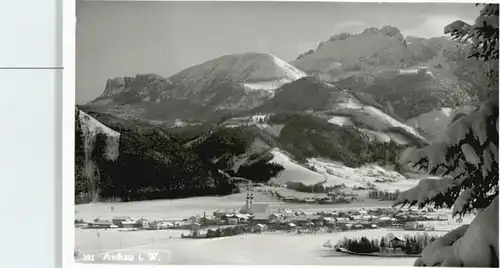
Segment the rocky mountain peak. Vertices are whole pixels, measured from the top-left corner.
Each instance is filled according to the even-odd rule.
[[[100,98],[104,98],[114,96],[125,92],[148,93],[153,88],[157,90],[165,86],[167,86],[172,83],[163,77],[159,75],[155,74],[139,74],[134,77],[118,77],[112,78],[107,80],[104,92],[101,94]]]

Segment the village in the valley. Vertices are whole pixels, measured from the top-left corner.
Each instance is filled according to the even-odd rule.
[[[386,207],[357,208],[333,207],[328,204],[318,205],[318,201],[321,197],[316,198],[316,204],[297,205],[298,209],[293,209],[293,201],[286,207],[273,208],[274,204],[255,200],[255,196],[263,196],[260,187],[250,187],[242,197],[241,207],[232,209],[218,209],[210,211],[201,211],[181,219],[174,220],[143,217],[133,218],[126,215],[107,218],[97,218],[87,221],[80,218],[74,221],[78,230],[87,231],[86,240],[93,236],[98,240],[103,240],[106,235],[114,233],[114,240],[123,240],[125,235],[132,233],[143,233],[151,237],[151,241],[144,242],[154,245],[163,239],[166,246],[169,241],[184,241],[188,243],[203,240],[211,240],[219,238],[239,237],[246,239],[257,236],[269,237],[281,234],[286,237],[317,237],[323,241],[317,243],[317,247],[329,251],[353,254],[345,248],[338,245],[342,242],[347,243],[347,239],[362,239],[365,233],[370,234],[379,247],[381,238],[385,240],[387,245],[399,245],[403,248],[409,235],[433,233],[439,233],[441,226],[447,226],[449,219],[449,215],[428,208],[419,210],[410,208]],[[123,245],[120,241],[120,247],[127,248]],[[80,254],[77,248],[75,255]],[[268,196],[270,191],[264,190]],[[87,233],[92,229],[95,233]],[[314,211],[307,207],[312,206]],[[111,205],[110,210],[115,209]]]
[[[410,208],[375,208],[367,209],[363,208],[341,209],[337,210],[328,209],[328,205],[340,200],[348,203],[353,200],[357,200],[357,195],[342,193],[338,191],[301,199],[295,196],[282,196],[277,191],[261,190],[258,185],[252,184],[246,187],[246,197],[240,208],[226,209],[218,209],[214,211],[203,211],[180,220],[153,219],[145,217],[134,219],[125,215],[108,219],[98,217],[89,221],[82,219],[75,220],[75,226],[79,228],[111,229],[115,228],[133,230],[183,229],[190,230],[190,234],[184,237],[201,237],[209,230],[216,228],[222,229],[237,226],[244,226],[246,232],[257,233],[267,231],[283,231],[300,233],[309,232],[324,232],[343,231],[360,229],[393,228],[408,230],[435,230],[432,222],[441,221],[448,221],[448,215],[436,212],[431,208],[420,209]],[[255,200],[255,187],[258,192],[273,195],[288,203],[325,204],[325,209],[315,212],[310,212],[306,209],[277,208],[274,211],[268,203]],[[394,200],[393,193],[385,193]],[[368,194],[372,197],[373,191]],[[325,203],[325,199],[331,201]],[[114,209],[111,205],[110,210]]]
[[[125,216],[108,219],[97,218],[89,222],[80,219],[75,221],[76,227],[83,228],[109,229],[118,228],[140,230],[175,229],[191,230],[189,237],[199,237],[212,228],[227,228],[240,225],[247,227],[248,232],[278,231],[297,232],[326,232],[351,230],[355,229],[394,228],[409,230],[434,230],[432,221],[448,221],[447,215],[434,213],[432,209],[419,210],[404,208],[351,209],[346,211],[327,210],[314,213],[307,213],[299,210],[283,209],[272,210],[267,203],[254,203],[253,195],[249,192],[246,204],[239,209],[228,211],[218,210],[191,216],[185,219],[178,221],[151,219],[145,218],[135,219]]]

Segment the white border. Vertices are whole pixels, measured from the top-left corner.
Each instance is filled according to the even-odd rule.
[[[348,3],[346,2],[355,3],[419,3],[423,4],[428,3],[469,3],[473,4],[478,3],[498,3],[498,1],[492,0],[480,0],[476,1],[466,0],[439,0],[425,1],[427,0],[420,1],[416,0],[412,1],[408,0],[386,0],[382,1],[372,0],[334,0],[75,0],[78,1],[84,1],[107,2],[309,2],[313,3],[316,2],[341,2]]]
[[[62,246],[62,267],[96,268],[141,267],[163,267],[163,265],[131,265],[97,264],[89,264],[75,263],[73,255],[73,250],[75,246],[74,213],[75,209],[74,200],[74,144],[75,72],[75,37],[76,17],[75,2],[84,0],[62,0],[63,20],[63,65],[62,114],[62,184]],[[499,1],[481,1],[459,0],[452,1],[446,0],[424,1],[417,1],[385,0],[384,3],[467,3],[473,4],[477,2],[490,3],[496,3]],[[173,267],[204,267],[208,268],[215,267],[291,267],[283,265],[212,265],[167,265]],[[309,1],[305,0],[273,0],[272,2],[351,2],[381,3],[381,1],[365,0],[356,1],[346,0],[342,1],[322,0]],[[331,267],[331,266],[303,265],[295,265],[292,267]],[[218,2],[249,1],[247,0],[235,0],[231,1],[223,0],[218,0]],[[124,2],[133,0],[100,0],[103,1],[120,1]],[[150,2],[157,1],[168,2],[164,0],[146,0]],[[252,0],[258,2],[271,2],[264,0]],[[332,266],[340,267],[351,267],[349,266],[337,266],[332,262]],[[355,266],[358,267],[378,267],[375,265],[371,266]],[[183,0],[186,1],[204,1],[202,0]],[[406,267],[404,266],[390,266],[393,267]],[[144,0],[134,0],[137,2]]]
[[[74,198],[74,179],[75,175],[74,166],[74,136],[75,101],[75,64],[76,18],[75,1],[71,0],[62,0],[63,30],[62,32],[63,52],[62,60],[63,64],[62,113],[62,177],[62,205],[62,248],[62,267],[74,267],[74,250],[75,246],[74,215],[75,211]]]

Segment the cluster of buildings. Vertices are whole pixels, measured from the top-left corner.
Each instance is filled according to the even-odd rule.
[[[308,197],[287,196],[280,195],[277,191],[271,193],[283,202],[295,203],[318,204],[341,204],[350,203],[358,200],[358,195],[353,193],[349,193],[337,192],[334,191],[326,193],[318,193],[316,196]]]
[[[385,208],[380,208],[372,210],[354,209],[347,211],[339,211],[308,213],[286,209],[279,209],[273,212],[267,203],[253,203],[253,194],[249,192],[246,199],[246,204],[239,209],[229,212],[216,210],[212,215],[192,216],[181,221],[164,221],[148,220],[144,218],[134,220],[129,217],[116,217],[110,220],[96,219],[92,222],[87,223],[81,220],[75,221],[76,227],[97,228],[125,228],[148,229],[185,229],[196,230],[218,226],[233,226],[244,225],[257,228],[261,230],[290,230],[301,228],[312,230],[316,228],[325,227],[334,230],[341,230],[375,228],[384,227],[401,228],[407,230],[430,230],[423,222],[442,220],[447,222],[448,218],[446,215],[432,214],[430,210],[420,210]]]
[[[298,227],[329,227],[343,230],[385,227],[398,228],[409,230],[431,230],[431,224],[425,224],[434,221],[447,221],[449,216],[432,213],[432,209],[426,210],[399,209],[393,208],[380,208],[372,210],[358,209],[354,209],[347,211],[343,211],[321,212],[310,214],[298,211],[291,211],[287,209],[279,210],[273,212],[267,204],[253,204],[253,199],[251,195],[247,199],[247,203],[237,212],[227,212],[215,211],[211,217],[206,216],[197,220],[202,226],[219,225],[239,225],[237,224],[264,225],[270,229],[282,229]]]
[[[237,211],[228,212],[222,211],[215,211],[212,216],[205,216],[192,220],[201,226],[226,225],[237,225],[242,224],[254,226],[265,226],[265,229],[275,230],[286,229],[328,227],[341,230],[373,228],[384,227],[401,228],[407,230],[428,230],[431,227],[421,222],[438,221],[436,220],[448,221],[447,215],[431,214],[432,210],[419,210],[388,208],[385,209],[381,208],[373,210],[357,209],[346,211],[321,212],[310,214],[299,211],[292,211],[287,209],[272,211],[268,205],[264,203],[253,204],[253,195],[249,192],[246,204]]]
[[[126,215],[121,217],[115,217],[110,220],[103,219],[99,218],[94,219],[92,222],[85,222],[83,219],[75,220],[75,227],[82,228],[105,229],[123,228],[126,229],[144,229],[149,230],[164,229],[185,228],[189,228],[190,223],[185,221],[166,221],[150,220],[143,218],[136,220],[134,220]]]

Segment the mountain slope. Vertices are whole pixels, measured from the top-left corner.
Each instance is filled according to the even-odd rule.
[[[354,98],[348,91],[340,88],[333,84],[322,82],[312,77],[305,77],[285,85],[277,90],[276,91],[275,96],[253,110],[253,112],[262,112],[299,111],[305,111],[309,110],[314,111],[321,111],[333,109],[336,103],[347,101]]]
[[[441,106],[450,107],[469,104],[482,96],[476,89],[484,87],[486,79],[484,63],[474,59],[467,58],[468,45],[459,43],[446,37],[430,38],[404,37],[397,28],[387,26],[380,29],[374,28],[369,28],[358,34],[342,34],[334,36],[327,41],[320,44],[316,50],[311,50],[301,56],[291,64],[311,75],[318,77],[321,81],[334,82],[352,91],[369,95],[384,107],[382,111],[401,120],[405,120],[430,111]]]
[[[294,67],[273,55],[268,53],[247,53],[245,54],[226,55],[186,69],[171,77],[172,84],[176,87],[175,94],[179,97],[186,97],[191,96],[206,90],[205,87],[214,81],[225,81],[233,84],[237,84],[248,90],[273,90],[284,84],[296,80],[306,75],[303,72]]]
[[[386,142],[392,140],[400,144],[409,144],[422,145],[429,142],[423,137],[413,128],[395,119],[372,105],[378,105],[375,101],[357,97],[348,90],[341,88],[334,84],[323,82],[311,77],[306,77],[285,85],[277,90],[274,97],[251,111],[253,113],[306,113],[326,120],[330,123],[337,126],[342,127],[354,128],[366,135],[377,141]]]
[[[77,202],[97,201],[101,198],[113,198],[117,197],[125,201],[164,198],[173,198],[208,195],[219,195],[230,194],[236,189],[233,184],[216,166],[194,150],[185,149],[182,144],[157,127],[144,124],[136,124],[112,115],[101,114],[93,112],[88,113],[78,110],[75,131],[75,193]],[[225,148],[222,141],[217,147]],[[232,154],[231,150],[227,150],[223,153]]]
[[[387,26],[381,29],[373,28],[365,29],[361,34],[343,34],[334,36],[328,41],[320,43],[317,49],[305,55],[300,56],[297,60],[290,63],[307,73],[317,75],[323,80],[327,81],[332,79],[346,71],[354,71],[362,69],[372,70],[387,65],[393,66],[402,64],[406,51],[402,34],[395,28]]]
[[[485,68],[477,61],[467,58],[467,45],[458,43],[447,38],[430,38],[404,37],[397,28],[387,26],[380,29],[369,28],[358,34],[342,34],[334,36],[289,64],[269,53],[251,53],[227,55],[187,68],[168,78],[164,78],[154,74],[149,74],[110,79],[103,94],[89,105],[96,111],[118,115],[124,118],[139,118],[171,126],[181,124],[197,124],[206,121],[215,121],[256,108],[271,98],[285,85],[310,75],[324,82],[333,83],[348,90],[360,100],[401,121],[429,112],[438,107],[453,107],[459,105],[465,105],[478,100],[477,88],[482,88],[487,80],[479,77]],[[305,100],[315,95],[318,100],[331,101],[323,98],[324,89],[317,88],[309,93]],[[311,109],[318,109],[313,105],[323,105],[304,101],[299,106]]]
[[[198,65],[187,68],[166,79],[154,74],[138,75],[134,78],[129,77],[109,79],[104,93],[88,105],[101,112],[108,112],[126,118],[141,118],[153,120],[173,122],[177,119],[186,120],[206,120],[219,117],[229,113],[241,111],[253,108],[273,96],[273,91],[283,85],[305,76],[303,72],[285,62],[273,55],[261,53],[248,53],[223,56]]]
[[[406,124],[414,128],[419,130],[430,140],[435,140],[441,137],[441,136],[452,122],[456,118],[462,115],[466,115],[473,111],[475,107],[473,106],[460,106],[462,107],[450,108],[443,108],[434,110],[409,119],[407,120]]]

